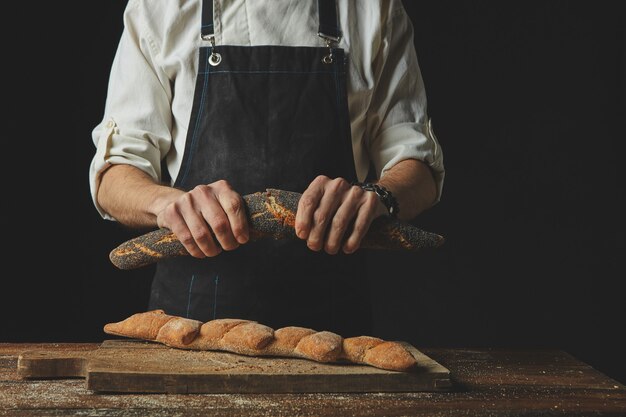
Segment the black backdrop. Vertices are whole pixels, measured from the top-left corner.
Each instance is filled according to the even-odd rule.
[[[414,222],[419,226],[446,235],[447,243],[441,250],[423,255],[379,254],[370,260],[376,319],[375,336],[407,340],[418,346],[469,347],[526,347],[563,349],[621,381],[626,381],[625,344],[622,340],[625,312],[621,282],[626,275],[622,258],[624,251],[624,183],[618,180],[621,142],[626,138],[624,127],[626,88],[624,2],[517,1],[403,1],[415,26],[415,43],[429,99],[429,111],[444,151],[447,175],[442,202]],[[1,221],[13,249],[4,252],[1,341],[102,341],[102,325],[146,308],[152,267],[131,271],[117,271],[106,258],[113,247],[138,233],[99,219],[88,194],[87,171],[94,150],[89,133],[102,116],[109,70],[122,28],[123,1],[54,5],[49,15],[41,13],[41,25],[30,29],[32,38],[16,48],[28,47],[26,57],[10,60],[7,87],[19,87],[4,122],[8,129],[2,167],[6,194]],[[5,54],[15,54],[9,41]]]

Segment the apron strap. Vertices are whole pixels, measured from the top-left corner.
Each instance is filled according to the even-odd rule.
[[[336,0],[318,0],[319,28],[318,33],[321,37],[333,39],[337,41],[341,39],[342,35],[337,17],[337,9]]]
[[[337,11],[336,0],[318,0],[319,26],[319,35],[326,38],[331,38],[340,39],[342,35],[337,18]],[[214,34],[213,0],[203,0],[202,6],[201,36],[204,39]]]
[[[206,39],[214,34],[214,29],[213,6],[213,0],[203,0],[202,3],[202,9],[201,32],[201,38]]]

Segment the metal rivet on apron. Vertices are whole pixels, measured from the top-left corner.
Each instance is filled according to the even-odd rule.
[[[211,45],[211,54],[208,60],[209,64],[212,66],[216,66],[220,64],[222,60],[222,58],[220,54],[216,52],[215,51],[215,36],[213,35],[210,35],[206,36],[202,36],[202,39],[210,41]]]
[[[320,32],[318,32],[318,36],[325,40],[326,46],[329,50],[329,54],[324,56],[321,61],[325,64],[329,64],[333,63],[333,51],[332,46],[333,43],[337,44],[341,39],[341,37],[336,37],[324,34]]]
[[[216,45],[218,39],[213,32],[213,7],[234,2],[199,0],[203,7],[199,47],[201,56],[196,69],[196,81],[186,138],[187,144],[175,186],[185,190],[222,178],[228,179],[239,192],[252,193],[273,186],[290,190],[305,190],[314,174],[323,173],[356,181],[346,88],[345,53],[337,44],[341,36],[320,34],[319,47],[304,55],[300,47]],[[181,257],[161,261],[156,269],[149,304],[154,309],[163,309],[170,314],[205,321],[223,317],[251,318],[267,323],[280,323],[287,313],[296,325],[357,334],[369,334],[362,327],[369,327],[369,285],[360,285],[356,294],[347,290],[365,277],[364,253],[356,253],[347,257],[321,257],[298,242],[269,240],[218,255],[216,260]],[[318,0],[326,12],[318,13],[320,25],[339,34],[335,0]],[[288,297],[281,296],[285,290],[298,295],[297,309]],[[314,119],[308,113],[310,108],[316,109]],[[303,279],[293,280],[294,274],[301,274]]]
[[[222,60],[222,58],[220,54],[215,52],[211,54],[208,60],[208,61],[211,66],[216,66],[220,64]]]

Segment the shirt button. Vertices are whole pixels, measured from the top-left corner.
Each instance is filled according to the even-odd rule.
[[[115,127],[115,122],[113,120],[109,120],[106,124],[106,128],[111,128]]]

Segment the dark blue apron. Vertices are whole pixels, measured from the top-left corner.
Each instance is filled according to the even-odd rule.
[[[327,47],[246,46],[215,45],[213,34],[213,1],[203,1],[202,37],[213,45],[201,48],[194,100],[182,165],[174,186],[188,191],[199,184],[208,184],[224,178],[242,195],[271,188],[303,192],[318,174],[356,180],[346,93],[346,57],[343,50],[332,46],[332,40],[340,39],[335,0],[319,0],[320,37],[327,39]],[[217,318],[238,318],[255,320],[275,328],[291,325],[334,331],[346,336],[370,333],[371,318],[370,297],[362,253],[330,255],[309,250],[304,241],[280,241],[264,240],[246,244],[212,258],[201,259],[181,257],[159,262],[152,287],[149,309],[161,308],[170,314],[206,321]]]

